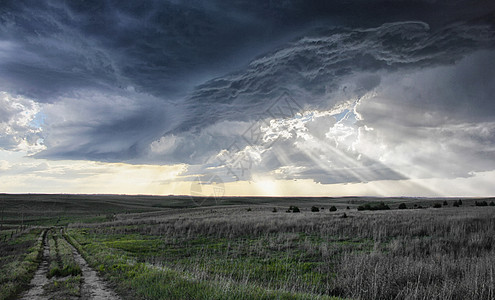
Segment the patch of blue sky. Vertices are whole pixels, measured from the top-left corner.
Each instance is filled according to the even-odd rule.
[[[43,125],[45,122],[46,115],[41,111],[39,112],[38,112],[30,123],[29,125],[36,128],[41,129]]]
[[[341,112],[337,114],[331,116],[335,117],[337,122],[339,122],[343,119],[347,117],[350,111],[347,109],[346,109]]]

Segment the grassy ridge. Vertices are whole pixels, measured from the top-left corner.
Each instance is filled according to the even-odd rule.
[[[43,238],[45,233],[40,229],[26,230],[14,238],[0,244],[0,299],[10,299],[27,287],[35,272],[39,264],[42,252]]]

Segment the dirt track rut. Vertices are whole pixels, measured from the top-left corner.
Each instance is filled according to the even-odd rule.
[[[98,275],[88,264],[75,247],[74,247],[69,243],[75,260],[80,267],[82,272],[82,280],[80,296],[78,299],[87,300],[119,300],[121,299]],[[45,287],[52,281],[46,277],[49,271],[50,261],[50,248],[47,239],[48,234],[45,234],[39,237],[43,239],[43,247],[42,260],[33,278],[30,283],[30,288],[24,292],[19,296],[19,299],[24,300],[33,300],[58,299],[57,295],[50,295],[50,293],[45,291]]]
[[[81,292],[81,298],[84,299],[107,300],[113,300],[122,299],[112,290],[108,286],[88,264],[78,251],[71,245],[73,252],[74,258],[81,268],[82,271],[83,281]]]
[[[18,299],[25,300],[39,299],[41,300],[49,298],[43,295],[44,291],[43,286],[49,283],[47,276],[49,265],[49,246],[47,240],[47,234],[43,233],[41,237],[39,237],[43,239],[43,247],[42,260],[33,278],[30,283],[31,288],[23,293]]]

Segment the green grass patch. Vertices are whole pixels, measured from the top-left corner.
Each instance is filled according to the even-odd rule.
[[[42,250],[42,239],[40,238],[41,230],[39,229],[33,229],[22,234],[15,239],[1,244],[0,248],[0,252],[2,259],[2,264],[0,268],[0,299],[7,299],[12,298],[23,290],[28,285],[34,274],[39,264]]]
[[[233,239],[198,236],[200,237],[174,238],[134,234],[100,234],[88,233],[88,229],[71,230],[85,248],[99,244],[113,253],[137,262],[149,262],[156,263],[197,275],[206,280],[213,280],[220,277],[239,282],[249,282],[270,289],[292,290],[322,294],[327,292],[335,275],[332,271],[332,259],[344,251],[352,250],[370,252],[373,248],[373,242],[368,239],[356,239],[333,241],[337,238],[325,238],[320,236],[304,234],[291,234],[287,236],[273,233],[261,236],[250,237],[246,236]],[[334,249],[333,257],[322,257],[320,247],[324,244]],[[100,263],[96,269],[104,272],[106,267]]]
[[[44,285],[45,295],[50,295],[50,299],[63,299],[76,298],[80,297],[80,290],[82,279],[80,275],[76,275],[63,280],[54,280],[45,286]]]
[[[76,276],[82,273],[80,266],[75,262],[72,252],[72,248],[70,246],[60,234],[54,228],[48,232],[48,241],[50,245],[50,266],[49,271],[47,275],[48,278],[57,277]]]
[[[209,278],[202,278],[189,269],[177,270],[167,267],[156,267],[144,262],[138,262],[139,258],[150,257],[151,252],[161,248],[166,252],[160,254],[167,257],[170,252],[166,246],[174,245],[178,247],[180,240],[138,239],[131,234],[126,241],[125,236],[84,235],[82,230],[69,230],[71,242],[79,248],[90,264],[116,285],[119,293],[128,294],[128,298],[145,299],[338,299],[309,293],[285,291],[273,285],[271,289],[254,281],[242,282],[233,274],[232,270],[253,269],[252,277],[264,275],[263,279],[269,280],[283,273],[289,273],[295,270],[306,272],[306,276],[301,277],[309,284],[314,285],[322,282],[317,273],[312,271],[317,265],[310,263],[302,263],[295,268],[292,262],[276,259],[257,261],[253,256],[244,261],[240,258],[235,260],[218,257],[214,260],[208,260],[209,268],[213,275]],[[198,238],[187,241],[178,250],[182,251],[182,262],[187,263],[195,249],[197,254],[200,247],[205,247],[220,255],[225,249],[229,251],[229,244],[226,239],[216,240]]]

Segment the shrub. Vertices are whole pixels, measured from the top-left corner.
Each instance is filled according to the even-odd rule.
[[[273,213],[276,213],[277,212],[277,208],[275,206],[272,210]]]
[[[348,218],[348,217],[345,212],[340,218]]]
[[[488,203],[485,201],[476,201],[475,204],[475,206],[488,206]]]
[[[348,206],[345,208],[348,210],[351,208]]]
[[[314,206],[311,207],[311,212],[319,212],[320,211],[318,207]]]
[[[441,208],[442,206],[442,204],[440,203],[435,203],[433,206],[433,208]]]
[[[388,210],[391,208],[383,202],[381,202],[379,203],[369,204],[369,203],[362,205],[358,207],[358,210],[362,211],[363,210]]]
[[[459,204],[456,200],[453,204],[454,207],[459,207]]]
[[[448,202],[445,200],[444,199],[443,206],[448,206]]]
[[[300,209],[296,206],[290,206],[288,210],[286,211],[288,212],[299,213],[300,211]]]
[[[407,209],[407,207],[405,203],[401,203],[398,208],[401,209]]]
[[[489,205],[490,206],[495,206],[495,204],[492,200]]]
[[[337,209],[335,206],[331,206],[329,210],[329,211],[333,212],[338,210]]]

